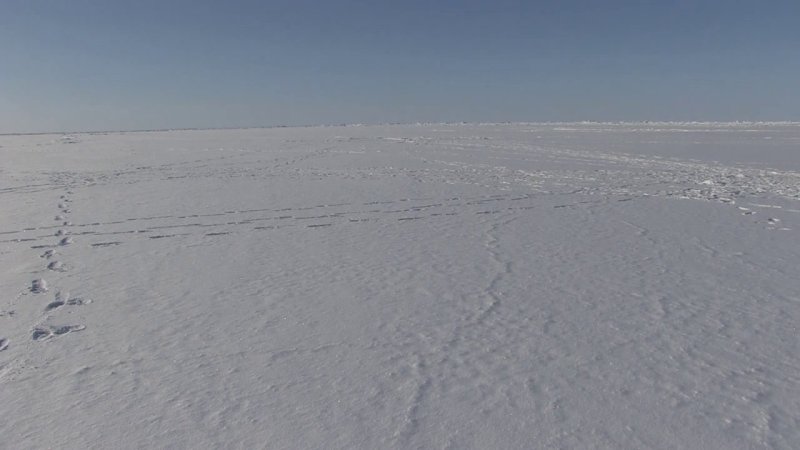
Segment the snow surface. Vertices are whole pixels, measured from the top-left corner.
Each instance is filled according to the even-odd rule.
[[[450,124],[0,136],[0,447],[7,448],[721,448],[800,448],[800,200],[800,124],[584,123],[578,124]]]

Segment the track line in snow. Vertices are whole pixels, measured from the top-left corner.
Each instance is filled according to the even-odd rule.
[[[74,332],[82,331],[86,329],[86,327],[82,325],[46,325],[42,326],[38,326],[33,329],[31,337],[35,341],[41,341],[50,339],[57,336],[62,336]]]

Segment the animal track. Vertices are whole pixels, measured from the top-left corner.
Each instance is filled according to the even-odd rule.
[[[45,280],[43,279],[36,279],[32,281],[30,291],[36,294],[44,293],[48,291],[47,284]]]
[[[43,326],[34,328],[32,332],[32,339],[35,341],[41,341],[49,339],[53,337],[84,330],[86,327],[82,325],[62,325],[58,326]]]
[[[64,264],[60,261],[52,261],[47,265],[47,269],[54,271],[61,272],[63,272],[67,270]]]
[[[50,311],[58,308],[64,305],[65,303],[66,302],[60,300],[56,300],[48,304],[45,308],[46,311]]]
[[[70,298],[66,301],[66,305],[71,306],[77,306],[86,305],[92,303],[92,299],[85,299],[80,297],[76,297],[74,298]]]
[[[91,300],[78,297],[70,298],[70,294],[67,292],[63,292],[59,291],[56,295],[54,301],[48,304],[45,309],[46,311],[50,311],[61,307],[66,305],[71,306],[79,306],[89,304],[91,303]]]
[[[46,269],[53,271],[62,272],[67,270],[67,265],[60,260],[52,260],[58,253],[53,247],[69,245],[75,243],[71,234],[65,227],[74,226],[64,215],[70,212],[68,206],[71,201],[66,195],[61,195],[58,206],[60,213],[55,216],[55,221],[60,222],[61,225],[22,228],[19,232],[23,233],[38,230],[53,230],[50,235],[37,236],[33,238],[21,238],[16,241],[44,239],[49,236],[58,238],[57,245],[37,245],[30,248],[45,248],[44,253],[40,254],[40,258],[46,259]],[[85,329],[85,325],[36,325],[31,331],[31,338],[35,341],[44,341],[56,336],[60,336]],[[45,312],[50,312],[66,306],[77,306],[89,304],[92,300],[79,297],[70,298],[68,291],[57,291],[53,300],[44,307]],[[47,283],[42,277],[31,281],[29,292],[36,294],[42,294],[49,291]],[[0,351],[7,349],[10,341],[6,338],[0,338]],[[0,316],[6,316],[10,317],[14,315],[14,311],[0,311]],[[105,243],[111,245],[114,243]]]

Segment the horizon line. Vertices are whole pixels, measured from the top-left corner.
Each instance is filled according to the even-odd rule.
[[[575,121],[500,121],[496,122],[466,121],[395,122],[365,123],[361,122],[345,123],[325,123],[290,125],[239,126],[221,127],[188,127],[140,129],[77,130],[65,131],[17,132],[0,132],[0,136],[20,136],[86,134],[117,133],[146,133],[180,131],[246,130],[287,128],[365,127],[386,126],[454,125],[587,125],[591,124],[598,125],[736,125],[800,125],[800,120],[732,120],[726,121],[704,120],[620,120],[616,121],[598,120],[577,120]]]

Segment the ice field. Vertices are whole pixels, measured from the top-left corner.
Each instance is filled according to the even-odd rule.
[[[800,448],[800,123],[580,123],[576,124],[444,124],[26,135],[0,137],[0,448],[236,448],[378,449],[683,448]]]

